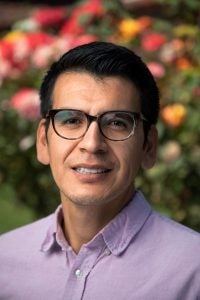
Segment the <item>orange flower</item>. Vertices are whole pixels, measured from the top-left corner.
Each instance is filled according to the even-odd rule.
[[[171,43],[172,46],[174,50],[178,53],[184,49],[185,45],[183,41],[183,40],[176,38],[172,40]]]
[[[141,30],[141,26],[139,22],[133,19],[129,18],[125,19],[124,19],[119,23],[118,28],[121,35],[123,39],[129,40],[135,37]]]
[[[145,16],[141,16],[143,17],[139,17],[137,20],[140,25],[141,29],[141,31],[142,31],[148,28],[152,25],[152,21],[151,17]]]
[[[176,65],[179,70],[185,70],[191,68],[192,66],[191,62],[186,58],[184,57],[180,57],[182,58],[178,58],[176,61]]]
[[[166,123],[168,125],[171,127],[178,127],[183,123],[185,119],[187,114],[185,106],[184,106],[181,104],[171,104],[173,105],[168,105],[162,109],[161,114],[161,115],[163,119]]]

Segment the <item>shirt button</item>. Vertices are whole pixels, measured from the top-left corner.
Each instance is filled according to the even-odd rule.
[[[110,255],[111,253],[109,249],[106,249],[105,252],[106,255]]]
[[[80,269],[76,269],[75,272],[76,277],[78,278],[82,276],[82,273]]]

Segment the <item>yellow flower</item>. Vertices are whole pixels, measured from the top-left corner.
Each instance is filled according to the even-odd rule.
[[[135,20],[130,18],[125,18],[127,19],[124,19],[119,23],[118,28],[121,35],[124,39],[129,40],[135,37],[141,30],[141,26],[139,22]]]
[[[21,38],[25,36],[25,34],[23,32],[19,31],[15,30],[17,31],[12,31],[5,35],[3,39],[4,40],[12,43]]]

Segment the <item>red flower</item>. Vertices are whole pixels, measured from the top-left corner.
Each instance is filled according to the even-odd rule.
[[[77,35],[82,34],[84,31],[84,27],[82,26],[81,25],[78,18],[75,16],[70,17],[66,22],[65,22],[60,31],[60,35],[63,36],[70,34]]]
[[[37,90],[29,88],[24,88],[20,90],[11,98],[10,105],[13,108],[23,117],[29,120],[34,120],[38,118],[40,114],[39,111],[39,95]]]
[[[0,43],[0,57],[1,57],[6,60],[11,60],[13,56],[13,44],[5,40],[1,40]]]
[[[56,7],[52,8],[42,8],[37,10],[33,15],[33,18],[35,22],[41,26],[50,26],[59,24],[64,20],[65,16],[65,11],[63,8],[59,7]]]
[[[77,16],[80,16],[86,13],[87,14],[91,14],[93,16],[102,16],[104,12],[102,4],[102,0],[91,0],[87,1],[81,5],[78,6],[74,9],[73,14]]]
[[[37,48],[38,46],[51,44],[55,39],[56,38],[46,33],[42,32],[28,32],[25,38],[31,50],[33,50]]]
[[[72,14],[69,19],[65,22],[60,31],[60,34],[63,36],[70,34],[77,35],[79,35],[85,32],[85,25],[87,26],[91,22],[94,17],[99,17],[103,15],[103,11],[102,2],[101,0],[95,0],[91,1],[88,1],[81,5],[78,5],[72,12]],[[82,23],[81,25],[81,18],[84,19],[84,26]],[[84,16],[86,16],[85,20]]]
[[[150,51],[148,52],[159,50],[166,41],[166,36],[162,34],[158,33],[151,33],[143,36],[141,42],[142,48],[146,51]]]

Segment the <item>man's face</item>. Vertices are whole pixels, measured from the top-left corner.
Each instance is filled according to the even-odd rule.
[[[62,201],[66,200],[77,205],[106,205],[109,203],[114,206],[122,206],[130,199],[134,189],[134,180],[141,165],[147,162],[147,168],[154,163],[155,152],[150,159],[147,147],[143,147],[144,141],[142,122],[139,122],[134,135],[128,139],[123,141],[111,141],[102,136],[99,130],[97,122],[92,122],[84,137],[76,140],[69,140],[61,138],[55,132],[50,121],[46,140],[45,133],[44,123],[42,120],[38,129],[37,149],[38,151],[38,158],[42,163],[50,165],[55,181],[60,191]],[[116,110],[139,112],[141,111],[139,95],[137,89],[127,80],[117,77],[106,77],[102,79],[98,79],[87,73],[70,72],[60,75],[56,82],[53,93],[53,109],[67,108],[81,110],[91,115],[96,115],[101,114],[107,111]],[[101,172],[101,170],[110,170],[107,172]]]

